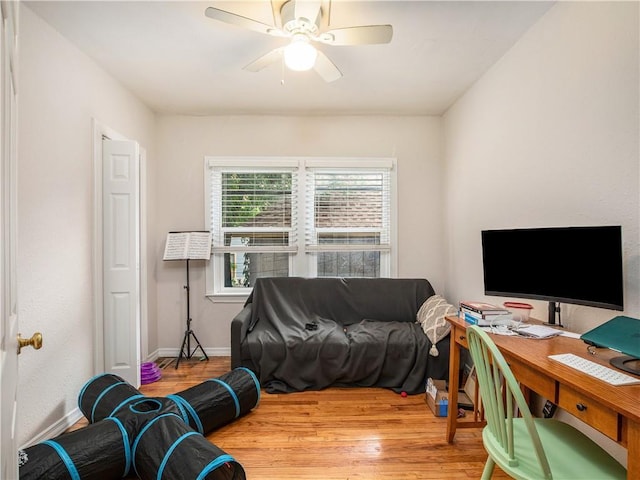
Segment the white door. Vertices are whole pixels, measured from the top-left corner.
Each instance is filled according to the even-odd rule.
[[[137,388],[140,384],[140,254],[139,181],[140,173],[139,148],[137,142],[127,141],[103,140],[103,193],[102,197],[103,221],[103,273],[104,363],[105,371],[118,375]]]
[[[0,37],[1,56],[0,77],[0,251],[0,417],[0,479],[18,479],[16,422],[17,414],[17,377],[18,373],[17,346],[18,325],[16,289],[16,230],[17,200],[16,117],[16,85],[17,37],[16,33],[18,9],[19,3],[2,1],[0,5],[2,12],[2,21]]]

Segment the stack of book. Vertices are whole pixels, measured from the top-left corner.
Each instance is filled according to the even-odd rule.
[[[484,302],[464,301],[460,301],[460,317],[469,323],[475,324],[479,326],[488,326],[506,324],[510,323],[512,319],[511,313],[505,308]]]

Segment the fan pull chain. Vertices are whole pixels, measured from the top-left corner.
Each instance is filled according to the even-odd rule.
[[[285,69],[284,56],[281,62],[281,82],[280,80],[281,86],[283,86],[285,85],[285,81],[284,77],[285,73]]]

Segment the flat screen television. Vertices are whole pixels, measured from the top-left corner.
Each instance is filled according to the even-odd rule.
[[[549,302],[549,323],[554,324],[560,303],[576,304],[623,311],[623,278],[622,233],[620,226],[586,226],[581,227],[524,228],[520,229],[485,230],[481,232],[485,295],[490,295],[541,300]]]

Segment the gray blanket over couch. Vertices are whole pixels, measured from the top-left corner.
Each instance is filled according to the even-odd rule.
[[[322,389],[329,386],[379,386],[409,393],[423,393],[428,361],[433,358],[427,355],[431,344],[416,320],[416,313],[424,301],[435,293],[426,279],[410,279],[259,278],[247,303],[253,304],[247,339],[252,362],[259,367],[259,378],[266,390],[272,392],[284,392]]]

